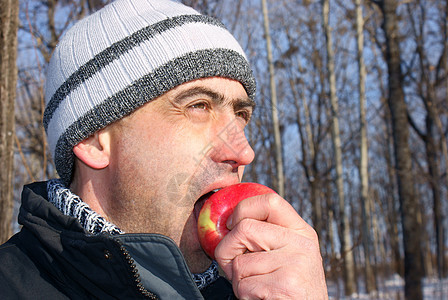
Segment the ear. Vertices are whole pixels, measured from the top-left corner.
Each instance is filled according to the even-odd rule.
[[[85,164],[90,167],[97,170],[105,168],[109,165],[110,161],[110,149],[111,139],[109,131],[104,129],[97,132],[88,138],[82,141],[75,146],[74,145],[73,151],[77,158],[81,160]]]

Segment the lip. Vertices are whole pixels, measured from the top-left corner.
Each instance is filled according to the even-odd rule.
[[[200,214],[201,209],[205,202],[214,192],[212,191],[209,192],[201,196],[196,202],[194,206],[194,213],[196,220],[197,221],[199,217],[199,212]]]
[[[194,205],[194,213],[196,220],[197,221],[201,209],[207,199],[212,195],[214,190],[215,191],[224,188],[224,187],[239,183],[240,182],[239,180],[231,179],[232,180],[228,180],[216,182],[206,187],[201,194],[201,195],[197,200]]]

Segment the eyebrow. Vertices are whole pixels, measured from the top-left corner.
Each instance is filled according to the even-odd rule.
[[[206,87],[194,87],[184,91],[180,93],[174,97],[174,101],[179,104],[180,104],[187,99],[191,97],[201,95],[205,95],[210,98],[211,98],[214,103],[218,105],[222,105],[225,101],[226,97],[221,93],[217,92]],[[231,99],[231,105],[233,106],[234,110],[238,110],[244,108],[250,107],[253,111],[256,105],[254,100],[253,100],[248,97],[241,98]]]

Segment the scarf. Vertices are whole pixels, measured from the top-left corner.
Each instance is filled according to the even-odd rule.
[[[65,215],[77,218],[85,230],[94,235],[104,232],[108,233],[112,235],[123,234],[124,232],[115,225],[109,222],[103,217],[90,208],[89,205],[82,201],[80,197],[72,193],[70,189],[66,187],[60,179],[53,179],[48,181],[47,185],[48,199],[54,205]],[[193,279],[200,291],[205,288],[219,278],[218,264],[214,260],[209,268],[202,273],[197,274],[193,274]]]

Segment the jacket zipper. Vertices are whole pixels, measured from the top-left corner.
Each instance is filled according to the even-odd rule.
[[[120,246],[120,250],[125,257],[126,260],[130,268],[134,278],[134,281],[139,292],[145,297],[154,300],[158,300],[159,298],[153,293],[149,291],[145,288],[141,282],[140,276],[136,267],[134,260],[126,249],[122,244],[120,240],[118,240],[118,242]]]

